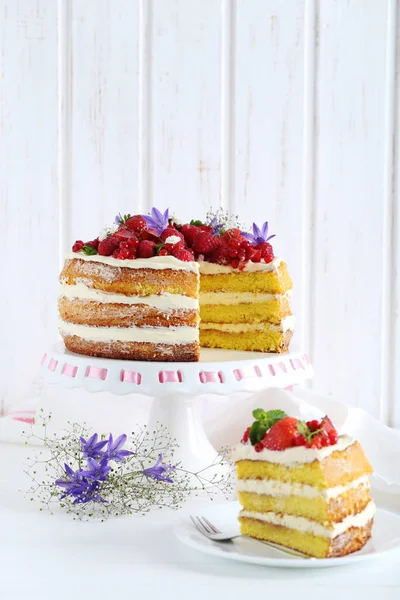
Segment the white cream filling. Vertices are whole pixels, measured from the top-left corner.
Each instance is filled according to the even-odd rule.
[[[66,254],[65,259],[68,260],[77,259],[105,264],[110,266],[124,268],[162,270],[166,269],[179,270],[197,273],[199,273],[199,264],[194,261],[187,262],[178,260],[178,259],[172,256],[156,256],[144,259],[124,259],[126,260],[117,259],[111,256],[91,255],[86,255],[81,252],[72,252]]]
[[[242,460],[264,461],[288,466],[300,463],[310,463],[316,460],[321,461],[336,451],[341,451],[354,444],[354,439],[347,435],[339,436],[337,444],[318,449],[308,448],[304,446],[299,446],[280,451],[269,450],[265,448],[260,452],[256,452],[254,448],[250,443],[246,444],[237,444],[232,451],[232,458],[235,463]]]
[[[283,260],[279,257],[275,257],[270,263],[266,263],[262,262],[258,263],[254,263],[250,261],[246,263],[245,267],[241,270],[235,269],[228,265],[221,265],[204,261],[200,261],[200,273],[205,275],[212,274],[225,274],[243,272],[248,273],[250,272],[265,271],[263,272],[277,270]]]
[[[269,302],[275,299],[276,301],[286,300],[290,301],[292,295],[290,290],[283,294],[256,293],[246,292],[200,292],[200,303],[203,305],[233,305],[245,303],[262,303]]]
[[[310,498],[314,498],[321,497],[327,500],[337,497],[349,491],[362,486],[369,489],[370,485],[369,475],[364,475],[347,484],[334,486],[320,491],[317,487],[299,483],[294,483],[277,480],[239,479],[236,487],[237,491],[277,497],[280,496],[298,496]]]
[[[198,328],[185,326],[177,327],[139,327],[133,326],[125,328],[121,327],[101,327],[73,324],[60,319],[58,324],[60,333],[68,335],[74,335],[86,340],[106,342],[116,341],[127,342],[145,342],[174,344],[198,342]]]
[[[340,522],[331,524],[329,527],[315,521],[310,520],[306,518],[287,514],[283,515],[272,512],[261,513],[243,510],[240,512],[240,516],[248,518],[255,519],[273,524],[282,526],[302,532],[311,534],[317,536],[326,537],[332,539],[343,533],[352,527],[363,527],[374,517],[376,510],[375,504],[371,501],[364,510],[357,514],[348,516]]]
[[[198,309],[199,304],[198,299],[178,294],[163,293],[159,295],[137,296],[129,296],[121,294],[117,294],[91,288],[83,283],[78,283],[74,285],[70,285],[63,283],[60,287],[60,295],[70,299],[79,298],[77,299],[91,300],[103,303],[136,304],[142,304],[164,310],[173,309]]]
[[[258,323],[200,323],[200,329],[207,330],[215,330],[232,333],[257,332],[264,332],[268,329],[275,331],[280,331],[285,332],[289,330],[292,331],[295,325],[295,318],[292,314],[283,318],[280,324],[278,325],[266,322]]]

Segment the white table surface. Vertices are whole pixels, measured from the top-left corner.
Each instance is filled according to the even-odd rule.
[[[0,444],[0,600],[45,600],[49,599],[94,600],[121,598],[184,598],[190,600],[218,598],[276,598],[280,600],[305,598],[329,600],[356,599],[400,599],[400,552],[364,564],[324,569],[297,570],[266,568],[220,560],[204,555],[181,544],[173,535],[172,528],[174,523],[196,508],[196,502],[187,505],[179,512],[167,510],[152,513],[144,518],[134,516],[108,520],[105,524],[74,522],[69,515],[53,515],[39,512],[39,503],[31,503],[20,490],[29,487],[29,481],[23,473],[24,458],[33,451],[19,445]],[[380,494],[381,505],[400,510],[399,499]]]

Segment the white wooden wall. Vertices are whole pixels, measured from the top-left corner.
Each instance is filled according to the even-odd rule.
[[[0,128],[1,370],[0,393],[3,406],[11,406],[33,392],[38,360],[55,337],[57,277],[63,254],[76,238],[90,238],[119,211],[146,211],[153,205],[170,208],[184,217],[203,216],[207,207],[221,205],[242,215],[246,222],[268,220],[277,234],[275,249],[288,260],[295,286],[294,306],[298,321],[296,341],[310,353],[315,369],[314,388],[363,407],[386,422],[400,426],[400,327],[398,322],[400,249],[398,242],[400,216],[397,177],[400,172],[398,66],[400,0],[51,0],[0,0]]]

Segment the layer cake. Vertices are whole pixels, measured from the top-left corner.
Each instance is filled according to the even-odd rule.
[[[237,469],[237,494],[242,508],[239,518],[243,535],[279,544],[317,558],[339,557],[354,552],[362,548],[370,538],[375,512],[375,506],[370,496],[370,476],[372,469],[359,443],[348,436],[339,436],[328,418],[319,421],[301,422],[278,411],[265,412],[258,408],[254,415],[256,420],[246,432],[241,443],[235,447],[233,454]]]

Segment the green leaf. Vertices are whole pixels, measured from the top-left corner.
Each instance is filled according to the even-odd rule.
[[[129,214],[122,215],[119,212],[118,216],[120,220],[120,224],[126,223],[125,222],[129,219],[130,219],[132,215],[128,213]]]
[[[202,226],[205,224],[200,220],[191,220],[190,223],[190,225],[197,226],[197,227]]]
[[[269,424],[268,428],[271,428],[275,423],[284,418],[288,416],[284,411],[280,410],[270,410],[272,411],[268,411],[264,414],[266,415],[266,420]]]
[[[267,414],[264,410],[259,408],[260,409],[255,409],[252,413],[253,417],[258,421],[260,421],[266,418]]]
[[[94,255],[98,254],[98,251],[92,246],[88,245],[84,245],[82,249],[82,252],[87,255]]]
[[[165,244],[163,243],[155,245],[155,254],[158,255],[160,250],[162,249],[160,248],[163,248]]]
[[[250,429],[249,436],[250,441],[252,445],[253,445],[260,440],[258,438],[259,430],[259,426],[260,426],[258,421],[254,421]]]

